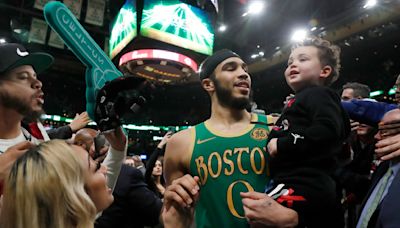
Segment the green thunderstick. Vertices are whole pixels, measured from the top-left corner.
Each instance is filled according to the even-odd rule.
[[[56,31],[65,43],[86,67],[86,107],[88,113],[91,118],[94,119],[94,113],[96,102],[96,97],[99,90],[104,86],[106,82],[111,81],[123,75],[114,65],[111,61],[97,44],[77,20],[75,17],[65,5],[59,2],[55,1],[46,4],[44,8],[44,15],[45,19],[51,28]]]

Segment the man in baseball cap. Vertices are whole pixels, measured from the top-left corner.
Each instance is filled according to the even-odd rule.
[[[0,45],[0,193],[1,195],[2,182],[8,174],[9,170],[16,159],[21,156],[32,146],[41,142],[20,125],[22,120],[27,118],[31,120],[36,121],[43,112],[44,96],[41,81],[37,78],[37,74],[49,68],[53,61],[53,57],[45,53],[30,53],[20,44],[9,43]],[[107,175],[107,181],[109,188],[113,189],[119,174],[120,168],[125,156],[127,147],[126,142],[126,136],[123,134],[122,129],[119,128],[113,132],[106,135],[106,137],[110,144],[109,154],[105,159],[104,163],[108,170]],[[43,140],[48,140],[49,138],[43,126],[39,122],[35,125],[38,127],[39,135]]]
[[[32,66],[36,73],[40,73],[47,69],[51,65],[53,61],[53,57],[49,54],[40,52],[36,53],[30,53],[26,50],[24,46],[16,43],[6,43],[0,45],[0,74],[2,75],[6,72],[16,68],[20,66],[27,65]]]
[[[37,77],[37,73],[43,72],[45,69],[49,68],[53,61],[53,57],[45,53],[29,53],[22,45],[14,43],[0,44],[0,185],[14,161],[33,145],[40,142],[21,126],[23,118],[37,119],[43,112],[42,106],[44,102],[41,82]]]

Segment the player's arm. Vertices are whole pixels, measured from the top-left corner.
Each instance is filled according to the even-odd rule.
[[[189,166],[189,162],[187,157],[191,156],[187,154],[190,153],[191,138],[191,134],[190,129],[188,129],[179,132],[171,136],[166,146],[164,158],[164,177],[166,181],[167,186],[171,185],[172,181],[182,176],[188,172]]]
[[[199,195],[198,177],[193,177],[186,173],[188,173],[191,156],[192,134],[191,129],[185,130],[174,134],[167,143],[164,159],[164,175],[167,185],[164,195],[164,200],[163,219],[164,227],[185,227],[192,222],[194,212],[193,207],[188,207],[195,202]]]
[[[189,166],[191,157],[191,153],[193,141],[193,129],[188,129],[177,133],[172,136],[167,144],[164,160],[164,173],[167,185],[166,191],[164,194],[164,205],[168,207],[171,202],[175,202],[184,207],[192,204],[195,200],[199,190],[198,181],[198,177],[193,177],[187,173],[189,172]]]

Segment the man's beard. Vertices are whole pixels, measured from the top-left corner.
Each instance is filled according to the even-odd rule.
[[[222,106],[232,108],[239,110],[241,110],[247,108],[250,104],[250,99],[245,97],[241,98],[234,98],[232,95],[232,91],[229,90],[222,87],[217,79],[214,79],[215,89],[218,101]]]
[[[30,122],[37,121],[44,112],[43,109],[37,110],[33,110],[28,102],[25,101],[17,96],[14,96],[9,93],[3,91],[1,92],[0,93],[0,104],[1,104],[6,108],[13,109],[15,110],[25,118],[23,119],[30,121]]]

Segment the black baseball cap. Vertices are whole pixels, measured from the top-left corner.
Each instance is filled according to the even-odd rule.
[[[241,58],[239,55],[230,50],[226,49],[222,49],[222,50],[217,51],[212,55],[206,58],[201,64],[199,68],[199,74],[200,80],[210,77],[210,76],[218,65],[225,60],[232,57],[236,57]]]
[[[31,53],[28,52],[25,47],[20,44],[14,43],[5,43],[0,45],[0,73],[4,73],[17,67],[25,65],[30,65],[33,67],[37,74],[42,72],[48,68],[53,62],[54,58],[49,54],[41,52]]]

